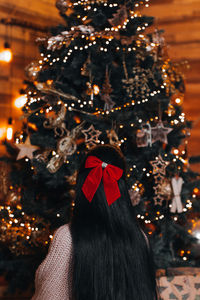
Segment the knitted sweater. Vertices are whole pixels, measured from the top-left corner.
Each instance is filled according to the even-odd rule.
[[[31,300],[71,300],[71,296],[72,292],[71,288],[72,286],[72,239],[70,229],[68,224],[66,224],[57,229],[54,235],[54,237],[49,248],[48,254],[43,262],[41,263],[36,272],[35,281],[35,293]],[[148,245],[148,239],[143,231],[143,233]]]
[[[57,229],[54,235],[54,237],[49,248],[48,254],[43,262],[41,263],[36,272],[35,281],[35,293],[31,300],[71,300],[72,272],[72,240],[70,231],[68,223]]]

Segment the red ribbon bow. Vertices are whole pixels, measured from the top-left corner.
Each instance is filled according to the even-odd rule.
[[[91,202],[95,194],[100,183],[102,178],[103,178],[103,184],[106,197],[109,206],[118,199],[121,195],[118,185],[117,180],[119,180],[123,174],[123,170],[113,165],[104,163],[101,160],[94,156],[88,156],[85,163],[85,168],[92,168],[92,169],[88,175],[82,187],[82,190],[85,196],[89,202]]]

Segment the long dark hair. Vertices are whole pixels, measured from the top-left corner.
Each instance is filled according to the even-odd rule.
[[[122,153],[114,147],[107,145],[94,147],[88,154],[86,158],[90,155],[96,156],[102,161],[116,166],[124,170],[123,175],[118,182],[121,197],[109,206],[106,199],[104,191],[103,183],[101,182],[93,198],[91,204],[85,197],[81,189],[86,178],[91,169],[85,168],[85,159],[81,166],[77,178],[75,206],[74,213],[71,224],[71,230],[73,245],[73,267],[72,290],[73,300],[157,300],[155,275],[151,251],[150,251],[144,236],[135,218],[125,179],[126,176],[125,163]]]

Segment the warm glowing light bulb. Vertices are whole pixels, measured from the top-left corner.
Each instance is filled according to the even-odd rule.
[[[12,59],[12,53],[10,49],[6,49],[0,52],[0,61],[1,61],[9,63]]]
[[[27,100],[27,96],[26,95],[22,95],[16,98],[14,103],[17,108],[21,108],[22,107],[26,104]]]
[[[12,140],[13,134],[13,129],[10,125],[7,129],[7,132],[6,136],[7,140]]]
[[[176,155],[180,152],[179,151],[178,149],[174,149],[173,153]]]
[[[6,132],[6,139],[10,141],[11,139],[12,141],[13,135],[12,120],[11,116],[8,120],[8,126]]]
[[[4,48],[0,53],[0,61],[8,63],[12,60],[12,56],[13,58],[12,52],[8,43],[6,42],[5,41]]]
[[[199,189],[198,188],[194,188],[193,192],[196,194],[200,193],[199,192]]]
[[[178,105],[179,104],[181,103],[181,99],[180,98],[176,98],[175,101]]]
[[[95,95],[98,95],[100,90],[98,85],[94,84],[93,86],[93,90]]]

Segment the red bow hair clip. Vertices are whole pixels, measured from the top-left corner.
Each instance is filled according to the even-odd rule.
[[[106,197],[109,206],[118,199],[121,195],[118,185],[117,181],[120,179],[123,173],[123,170],[118,167],[115,166],[101,161],[101,160],[94,156],[88,156],[85,163],[85,168],[92,168],[92,169],[89,173],[82,187],[82,190],[85,196],[89,202],[91,202],[96,192],[101,181],[102,178],[103,180],[103,184]]]

